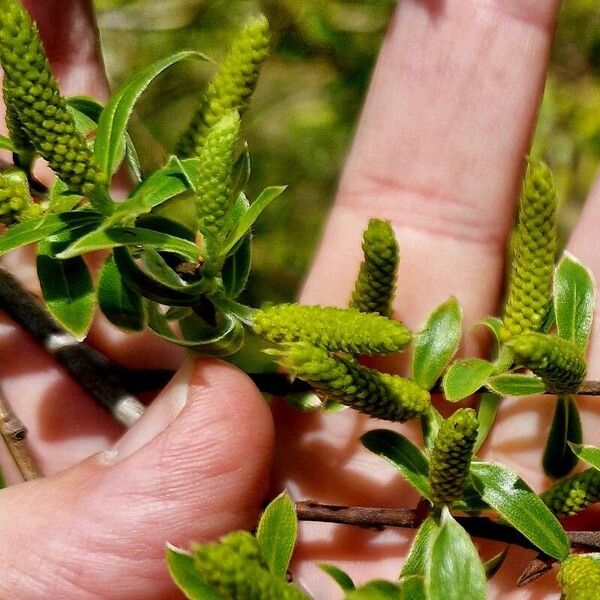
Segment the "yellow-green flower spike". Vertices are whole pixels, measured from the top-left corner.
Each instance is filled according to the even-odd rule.
[[[187,130],[177,144],[176,153],[180,156],[192,156],[200,153],[209,130],[227,113],[232,110],[243,113],[255,88],[261,65],[269,54],[270,37],[268,20],[263,15],[248,22],[242,30],[238,32],[217,73],[209,84],[203,101]]]
[[[106,184],[106,178],[96,165],[92,153],[85,140],[76,130],[75,123],[64,98],[60,96],[57,83],[52,74],[36,28],[26,11],[17,0],[0,0],[0,58],[6,82],[5,93],[10,119],[17,118],[27,137],[37,152],[48,161],[49,165],[73,192],[89,196],[97,187]]]
[[[438,506],[451,504],[460,499],[464,489],[466,478],[468,473],[479,426],[475,411],[469,408],[464,408],[458,410],[442,423],[434,443],[430,458],[429,477],[432,503]]]
[[[513,351],[515,363],[529,369],[543,380],[547,390],[559,394],[575,394],[583,382],[586,374],[586,367],[585,358],[575,343],[556,336],[530,332],[519,335],[510,340],[505,344]]]
[[[411,333],[401,322],[391,320],[376,314],[362,313],[355,309],[344,309],[333,307],[323,307],[316,305],[279,304],[256,311],[252,327],[256,333],[273,342],[288,342],[307,341],[331,351],[342,351],[356,355],[366,355],[387,354],[404,349],[411,341]]]
[[[237,532],[227,536],[217,543],[194,546],[194,563],[199,576],[226,600],[309,600],[306,596],[297,588],[269,572],[261,555],[258,543],[249,533]]]
[[[6,78],[3,83],[3,95],[6,111],[5,118],[8,131],[22,166],[27,168],[31,163],[35,155],[35,150],[28,137],[21,123],[14,107],[8,101],[10,94],[7,88]]]
[[[292,376],[302,379],[314,387],[320,394],[338,401],[372,417],[393,421],[404,422],[416,416],[424,414],[430,407],[430,394],[411,380],[387,374],[362,366],[353,358],[331,355],[324,349],[305,342],[284,344],[280,349],[269,351],[276,356],[280,364],[290,372]]]
[[[392,228],[389,222],[378,219],[371,219],[363,235],[363,247],[364,260],[361,264],[358,276],[352,296],[350,306],[362,312],[371,312],[386,316],[390,316],[396,276],[399,258],[398,245]]]
[[[552,487],[540,496],[542,500],[557,517],[572,516],[577,514],[596,502],[600,501],[600,471],[591,468],[571,476],[557,483]]]
[[[231,172],[234,164],[234,152],[240,129],[240,121],[239,114],[235,111],[231,111],[224,116],[209,132],[206,138],[206,142],[199,154],[199,163],[200,167],[197,176],[197,222],[199,230],[205,238],[209,256],[217,251],[219,242],[231,226],[231,215],[233,207],[233,201],[230,188]]]
[[[31,198],[25,173],[18,169],[10,169],[0,173],[0,222],[6,225],[11,225],[32,218],[41,214],[41,209]]]
[[[561,565],[557,578],[560,585],[563,591],[563,596],[564,600],[600,600],[600,560],[591,556],[573,554],[566,559]]]
[[[518,220],[511,244],[512,255],[508,283],[508,292],[504,312],[504,328],[502,334],[504,341],[517,334],[539,329],[551,303],[552,279],[557,246],[557,222],[556,213],[557,203],[552,173],[547,165],[540,161],[529,159],[521,196]]]

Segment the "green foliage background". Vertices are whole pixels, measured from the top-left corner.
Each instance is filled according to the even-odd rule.
[[[266,185],[289,184],[289,190],[265,212],[257,224],[252,279],[246,297],[247,302],[288,301],[295,296],[316,245],[322,222],[333,197],[343,158],[351,140],[372,67],[395,2],[387,0],[96,0],[108,72],[113,86],[119,86],[137,70],[170,53],[186,48],[198,49],[219,61],[232,33],[247,15],[262,11],[270,17],[274,32],[274,54],[265,67],[251,107],[245,119],[244,135],[249,143],[254,166],[249,191],[252,198]],[[566,0],[562,10],[552,56],[552,63],[534,146],[534,154],[546,160],[555,171],[559,196],[563,199],[562,222],[563,235],[573,224],[600,162],[600,4],[595,0]],[[180,131],[184,129],[214,66],[191,64],[175,67],[144,95],[137,113],[157,139],[171,149]]]

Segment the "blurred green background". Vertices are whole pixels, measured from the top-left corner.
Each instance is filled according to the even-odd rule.
[[[249,189],[251,199],[266,185],[288,184],[288,191],[266,211],[257,224],[252,278],[245,299],[252,303],[293,300],[316,245],[323,220],[333,197],[339,172],[355,126],[377,52],[396,1],[385,0],[96,0],[107,68],[113,86],[118,86],[142,66],[179,49],[200,49],[218,62],[234,31],[248,15],[263,11],[270,19],[274,32],[274,54],[265,66],[250,110],[245,115],[244,136],[249,142],[253,168]],[[534,145],[534,153],[549,162],[556,175],[562,206],[563,234],[573,225],[600,161],[600,3],[596,0],[566,0],[560,17],[549,76]],[[214,64],[187,63],[171,70],[145,93],[137,111],[150,130],[169,149],[180,132],[184,129],[201,95],[203,85],[214,70]]]

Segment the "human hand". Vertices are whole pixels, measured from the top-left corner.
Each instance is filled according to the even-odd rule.
[[[391,220],[397,234],[401,257],[395,315],[417,331],[430,311],[453,294],[464,310],[466,340],[463,350],[469,357],[486,351],[472,327],[481,318],[497,314],[502,295],[506,240],[511,228],[522,174],[543,86],[548,53],[559,4],[557,0],[466,1],[462,0],[404,0],[398,7],[375,72],[369,95],[323,241],[302,295],[302,302],[347,306],[360,260],[361,233],[372,216]],[[299,414],[282,405],[276,410],[276,489],[287,485],[295,498],[344,505],[415,507],[416,495],[384,461],[362,448],[358,438],[366,430],[383,425],[349,410],[336,414]],[[344,525],[302,523],[299,544],[292,569],[298,582],[319,600],[339,597],[337,586],[316,567],[323,562],[339,565],[359,582],[374,578],[396,579],[414,533],[408,530],[364,531]],[[504,400],[493,432],[479,456],[513,466],[536,491],[549,487],[539,465],[554,406],[546,397]],[[524,588],[516,588],[517,577],[535,554],[512,546],[503,568],[489,583],[489,598],[559,598],[553,573]],[[596,186],[567,248],[600,276],[600,260],[593,241],[600,215],[600,186]],[[597,443],[599,420],[593,399],[579,398],[586,443]],[[589,353],[589,379],[597,378],[600,372],[599,326],[597,320]],[[502,548],[502,544],[480,543],[483,556],[489,558]],[[584,518],[588,526],[597,527],[598,512],[590,509]],[[399,426],[402,433],[418,440],[416,426]],[[399,369],[399,365],[386,361],[385,367]]]
[[[272,440],[272,418],[260,394],[242,373],[218,360],[188,360],[139,421],[126,435],[62,370],[29,336],[2,315],[0,319],[0,388],[29,430],[28,444],[46,478],[10,487],[0,492],[0,563],[3,567],[0,585],[0,597],[24,599],[58,598],[67,599],[161,600],[182,597],[169,578],[164,557],[166,540],[186,547],[190,540],[211,540],[233,529],[253,526],[264,495],[270,464]],[[56,75],[65,95],[88,94],[104,100],[108,89],[101,66],[91,6],[87,0],[31,1],[25,3],[39,26]],[[132,367],[178,368],[183,354],[149,334],[124,335],[111,328],[106,321],[98,317],[90,335],[92,343],[113,359]],[[36,289],[35,267],[29,252],[14,252],[4,262],[30,289]],[[0,463],[10,484],[20,480],[5,449],[1,448]]]

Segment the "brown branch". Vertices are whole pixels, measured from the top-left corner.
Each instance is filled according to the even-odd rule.
[[[428,515],[428,511],[421,509],[406,509],[367,507],[356,507],[321,504],[310,501],[301,501],[296,503],[296,509],[299,520],[326,522],[352,525],[365,528],[373,528],[378,529],[387,527],[418,528]],[[473,516],[457,516],[456,519],[471,536],[512,544],[531,549],[536,548],[531,542],[515,529],[509,526],[498,523],[487,517]],[[567,535],[572,546],[600,551],[600,532],[594,531],[568,531]]]
[[[37,465],[29,452],[26,441],[27,429],[14,412],[8,403],[1,389],[0,392],[0,433],[11,455],[23,478],[26,482],[40,477],[41,473]]]
[[[536,580],[550,570],[551,570],[553,565],[556,561],[549,557],[543,555],[539,555],[530,562],[517,581],[518,586],[524,586]]]

